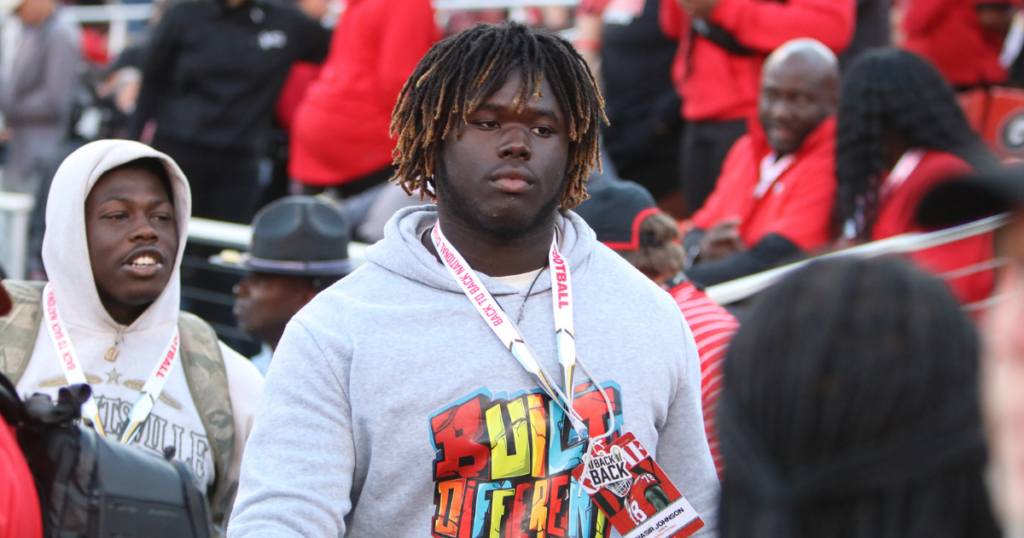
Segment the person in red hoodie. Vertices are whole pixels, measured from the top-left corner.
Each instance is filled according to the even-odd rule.
[[[769,0],[660,0],[662,31],[680,42],[672,75],[683,102],[682,115],[686,122],[682,144],[682,184],[691,214],[701,207],[714,188],[723,161],[730,147],[746,130],[748,118],[755,117],[761,66],[766,55],[788,41],[803,37],[815,38],[838,54],[848,46],[854,33],[856,0],[791,0],[784,2]]]
[[[391,165],[395,142],[389,135],[392,109],[405,83],[422,57],[442,35],[434,20],[434,11],[429,0],[350,0],[334,34],[330,52],[319,78],[311,85],[295,114],[291,136],[289,174],[304,187],[304,194],[316,194],[328,187],[335,188],[342,197],[359,193],[388,180],[394,171]]]
[[[830,214],[836,186],[834,171],[835,112],[838,101],[839,79],[838,62],[831,50],[819,42],[804,38],[786,43],[770,56],[765,63],[759,106],[761,121],[751,123],[751,132],[738,140],[729,153],[716,187],[704,207],[693,216],[691,229],[683,240],[689,258],[697,262],[687,271],[692,281],[711,285],[769,269],[786,258],[823,247],[830,239]]]
[[[968,124],[950,87],[939,72],[925,59],[913,53],[897,49],[879,49],[866,53],[851,66],[844,81],[838,116],[836,159],[838,187],[835,209],[835,233],[847,243],[874,241],[909,232],[924,231],[914,220],[916,208],[924,195],[936,185],[979,169],[984,170],[999,164]],[[990,265],[993,259],[993,237],[988,233],[913,253],[911,258],[924,269],[945,279],[962,304],[973,304],[986,299],[992,290],[994,279]]]
[[[1016,7],[1020,4],[1019,0],[906,0],[901,24],[905,37],[903,47],[924,57],[933,63],[951,85],[959,89],[1005,83],[1007,76],[1006,70],[998,61]]]

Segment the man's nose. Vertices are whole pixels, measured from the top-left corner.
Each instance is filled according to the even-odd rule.
[[[155,228],[150,220],[144,216],[138,218],[138,224],[132,236],[133,240],[155,241],[158,236]]]
[[[504,158],[513,158],[525,160],[529,160],[532,155],[532,149],[530,143],[528,130],[525,127],[513,126],[503,130],[501,141],[497,149],[499,157]]]
[[[774,100],[769,107],[769,114],[772,119],[779,120],[789,120],[792,116],[792,108],[791,104],[788,100],[779,98]]]

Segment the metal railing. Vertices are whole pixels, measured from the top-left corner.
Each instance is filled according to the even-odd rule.
[[[714,286],[708,287],[705,291],[709,298],[721,305],[731,304],[748,298],[767,288],[791,273],[817,260],[839,257],[873,258],[888,255],[909,253],[942,245],[995,230],[1005,225],[1011,218],[1009,214],[1002,214],[948,229],[927,233],[908,233],[834,252]]]
[[[189,222],[188,233],[188,240],[195,243],[243,251],[247,250],[252,236],[252,230],[251,226],[193,217]],[[368,245],[361,243],[349,243],[349,254],[354,264],[358,266],[365,261],[364,252]]]
[[[945,244],[998,229],[1010,220],[1009,214],[1002,214],[952,228],[928,233],[909,233],[838,251],[732,281],[708,287],[706,291],[710,298],[720,304],[731,304],[748,298],[765,289],[794,271],[816,260],[845,256],[868,258],[894,254],[904,254]],[[8,214],[11,223],[3,241],[2,258],[11,278],[23,278],[27,250],[29,216],[35,204],[32,195],[0,192],[0,215]],[[197,218],[190,220],[188,232],[188,240],[194,243],[238,250],[247,250],[253,232],[250,226]],[[350,256],[355,264],[365,263],[366,244],[352,243],[349,249]]]
[[[14,279],[25,279],[27,262],[31,212],[35,206],[35,197],[27,194],[0,192],[0,259],[8,277]],[[197,218],[191,218],[188,229],[188,243],[242,251],[247,250],[253,231],[250,226]],[[231,293],[182,284],[182,298],[187,301],[200,302],[230,308],[234,301]],[[203,257],[192,256],[187,253],[181,263],[183,269],[187,268],[197,271],[241,275],[240,271],[215,266]],[[250,337],[233,326],[210,320],[211,324],[221,338],[255,343]],[[364,252],[367,245],[353,242],[349,247],[350,258],[357,267],[365,261]]]

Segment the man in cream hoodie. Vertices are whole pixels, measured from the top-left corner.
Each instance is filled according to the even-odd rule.
[[[0,320],[0,371],[12,378],[21,394],[45,393],[55,397],[61,386],[86,380],[94,393],[82,412],[105,435],[163,455],[168,447],[192,469],[210,499],[214,523],[226,523],[238,478],[241,456],[262,387],[261,374],[246,360],[219,341],[207,324],[180,310],[179,267],[186,240],[191,203],[188,182],[172,159],[140,143],[107,139],[89,144],[69,156],[57,171],[49,195],[42,255],[50,281],[46,288],[22,282],[5,282],[15,298],[15,311]]]

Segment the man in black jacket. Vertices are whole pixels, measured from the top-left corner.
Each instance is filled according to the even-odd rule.
[[[295,8],[263,0],[204,0],[183,3],[169,9],[155,30],[145,64],[141,91],[128,135],[139,140],[149,119],[157,121],[152,146],[174,157],[193,186],[194,216],[247,224],[257,208],[260,149],[271,120],[273,107],[294,61],[322,62],[330,47],[330,32]]]

